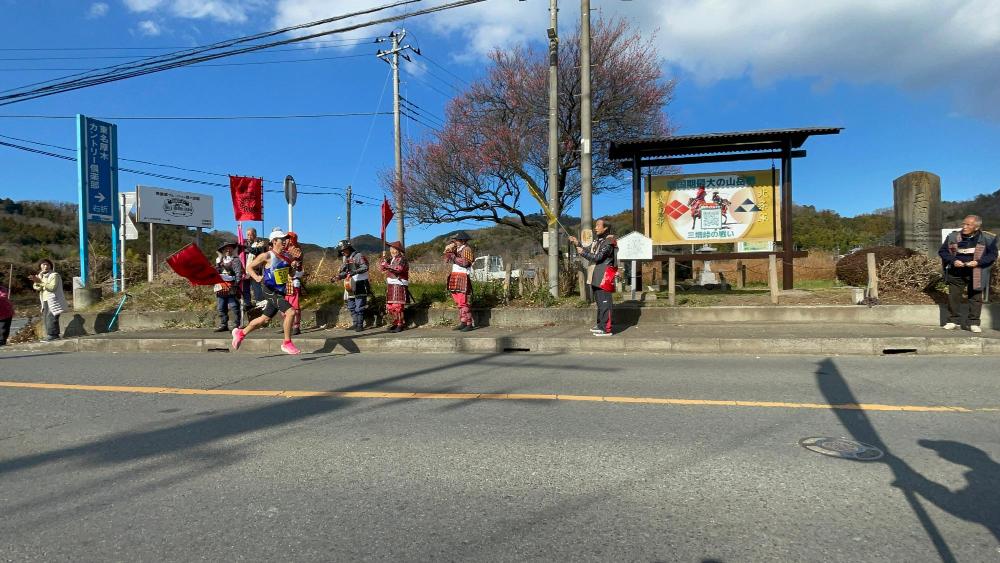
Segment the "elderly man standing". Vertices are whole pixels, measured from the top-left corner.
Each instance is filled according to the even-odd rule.
[[[997,258],[998,252],[996,235],[982,230],[982,219],[976,215],[968,215],[963,221],[961,230],[950,233],[946,238],[939,251],[944,266],[945,278],[949,291],[948,307],[949,311],[949,321],[942,327],[947,330],[952,330],[961,325],[960,309],[963,290],[968,292],[969,309],[968,322],[969,329],[975,333],[981,333],[980,320],[984,291],[988,291],[990,280],[990,270]]]

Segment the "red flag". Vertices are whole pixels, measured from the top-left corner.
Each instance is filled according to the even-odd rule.
[[[388,200],[384,196],[384,200],[381,209],[382,224],[381,229],[381,238],[383,242],[387,239],[385,235],[387,226],[392,219],[394,214],[389,204]]]
[[[230,176],[230,184],[235,220],[240,221],[262,221],[262,180],[257,178]]]
[[[191,243],[167,258],[166,262],[177,274],[187,279],[193,286],[202,285],[211,285],[223,283],[223,279],[196,245]]]

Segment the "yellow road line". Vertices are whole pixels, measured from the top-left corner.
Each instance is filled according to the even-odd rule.
[[[833,410],[970,413],[975,412],[1000,412],[1000,408],[972,408],[957,406],[927,406],[868,404],[836,404],[756,401],[717,400],[585,395],[499,393],[452,393],[418,392],[275,390],[205,389],[162,387],[90,385],[5,381],[0,381],[0,388],[11,388],[179,395],[236,396],[283,398],[323,397],[357,399],[407,399],[468,400],[561,401],[572,401],[670,405],[683,406],[709,406]]]

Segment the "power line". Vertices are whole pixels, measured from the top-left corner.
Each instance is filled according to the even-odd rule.
[[[401,108],[400,114],[415,122],[440,133],[442,131],[437,127],[424,121],[402,109]]]
[[[197,65],[189,68],[198,69],[200,68],[219,67],[250,66],[310,62],[316,62],[354,58],[367,57],[367,54],[354,54],[352,55],[347,55],[328,57],[318,57],[303,59],[291,59],[271,61],[255,61],[236,63],[214,63]],[[84,68],[50,67],[20,67],[18,68],[0,68],[0,72],[41,71],[50,71],[57,70],[61,71],[82,70],[89,70]],[[181,68],[187,68],[189,67],[178,67]]]
[[[137,62],[147,61],[139,66],[144,66],[196,55],[204,52],[226,48],[244,42],[248,42],[323,23],[329,23],[347,17],[366,14],[420,0],[402,0],[401,2],[354,13],[300,25],[288,27],[268,32],[227,40],[204,46],[192,48],[187,48],[181,51],[148,57]],[[76,80],[72,80],[64,84],[77,82],[84,80],[83,75],[103,71],[105,77],[114,72],[130,69],[129,64],[121,64],[62,77],[34,83],[18,88],[2,91],[6,92],[27,88],[31,86],[54,83],[60,80],[81,77]],[[58,83],[36,90],[47,90],[55,88],[60,85]],[[99,78],[103,75],[98,75],[90,78],[91,80]]]
[[[119,159],[126,162],[132,162],[196,173],[227,178],[228,174],[220,173],[143,160],[120,157]],[[201,183],[205,185],[226,186],[225,184],[221,184],[199,180],[169,176],[147,171],[140,171],[119,167],[118,170],[167,179],[182,181],[190,183]],[[5,135],[0,135],[0,137],[51,148],[69,152],[77,152],[73,148]],[[0,142],[2,145],[48,156],[52,156],[63,159],[76,161],[76,157],[58,154],[13,144]],[[311,193],[315,195],[338,195],[342,197],[342,188],[302,183],[298,183],[299,186],[310,188],[330,190],[330,192],[298,192],[301,193]],[[283,181],[262,179],[263,182],[273,184],[283,184]],[[376,198],[355,193],[355,197],[367,198],[372,201],[377,201]]]
[[[471,82],[461,77],[450,70],[446,67],[438,63],[432,59],[422,52],[419,51],[416,53],[435,66],[439,68],[451,76],[455,78],[465,85],[471,85]]]
[[[283,29],[215,44],[204,48],[151,58],[141,64],[119,65],[93,71],[104,73],[53,84],[32,90],[23,90],[0,97],[0,106],[37,98],[162,71],[216,59],[310,40],[315,38],[396,21],[409,17],[428,14],[479,3],[486,0],[459,0],[414,12],[351,25],[332,30],[310,34],[294,38],[243,47],[217,53],[194,56],[208,51],[221,49],[262,38],[355,16],[367,14],[400,5],[411,3],[418,0],[405,0],[393,4]]]
[[[189,49],[194,47],[188,46],[176,46],[142,47],[131,46],[129,47],[23,47],[10,47],[0,48],[0,52],[13,51],[98,51],[121,50],[166,50]],[[316,40],[311,43],[328,44],[358,44],[372,41],[378,37],[368,37],[344,39]]]
[[[37,61],[60,60],[85,60],[108,59],[131,59],[126,62],[135,62],[143,58],[135,55],[87,55],[85,56],[53,56],[31,57],[0,57],[0,61]],[[266,54],[274,52],[296,52],[311,51],[319,49],[339,49],[372,42],[375,38],[371,38],[365,41],[353,40],[342,40],[342,43],[327,45],[320,45],[296,47],[285,49],[276,49],[266,52],[247,53],[254,55]],[[158,50],[165,50],[169,48],[150,48]],[[13,49],[0,49],[0,51],[9,51]],[[174,47],[173,49],[183,49],[183,47]]]
[[[220,183],[181,177],[161,174],[153,172],[128,168],[116,167],[117,171],[175,181],[217,187],[228,188],[230,185]],[[73,157],[6,142],[0,140],[0,146],[4,146],[24,151],[41,155],[75,162],[77,159]],[[316,195],[334,195],[342,197],[344,195],[330,192],[320,192],[298,191],[299,194]],[[262,191],[273,193],[283,193],[283,190],[276,190],[266,189]]]
[[[400,100],[410,107],[411,111],[415,112],[424,117],[432,119],[439,122],[443,125],[446,125],[446,121],[436,115],[432,114],[428,111],[415,104],[405,97],[401,97]]]
[[[124,121],[122,120],[203,121],[252,120],[314,119],[319,118],[360,117],[387,115],[391,115],[391,112],[379,112],[354,112],[319,114],[264,115],[224,116],[92,116],[98,119]],[[0,118],[31,119],[48,119],[61,120],[78,119],[73,115],[53,115],[19,114],[17,115],[0,115]]]

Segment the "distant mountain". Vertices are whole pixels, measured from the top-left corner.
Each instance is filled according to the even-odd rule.
[[[1000,232],[1000,189],[991,194],[982,194],[969,201],[960,201],[954,202],[948,201],[942,202],[942,213],[943,227],[958,227],[963,219],[970,214],[979,215],[983,220],[984,229],[993,232]]]

